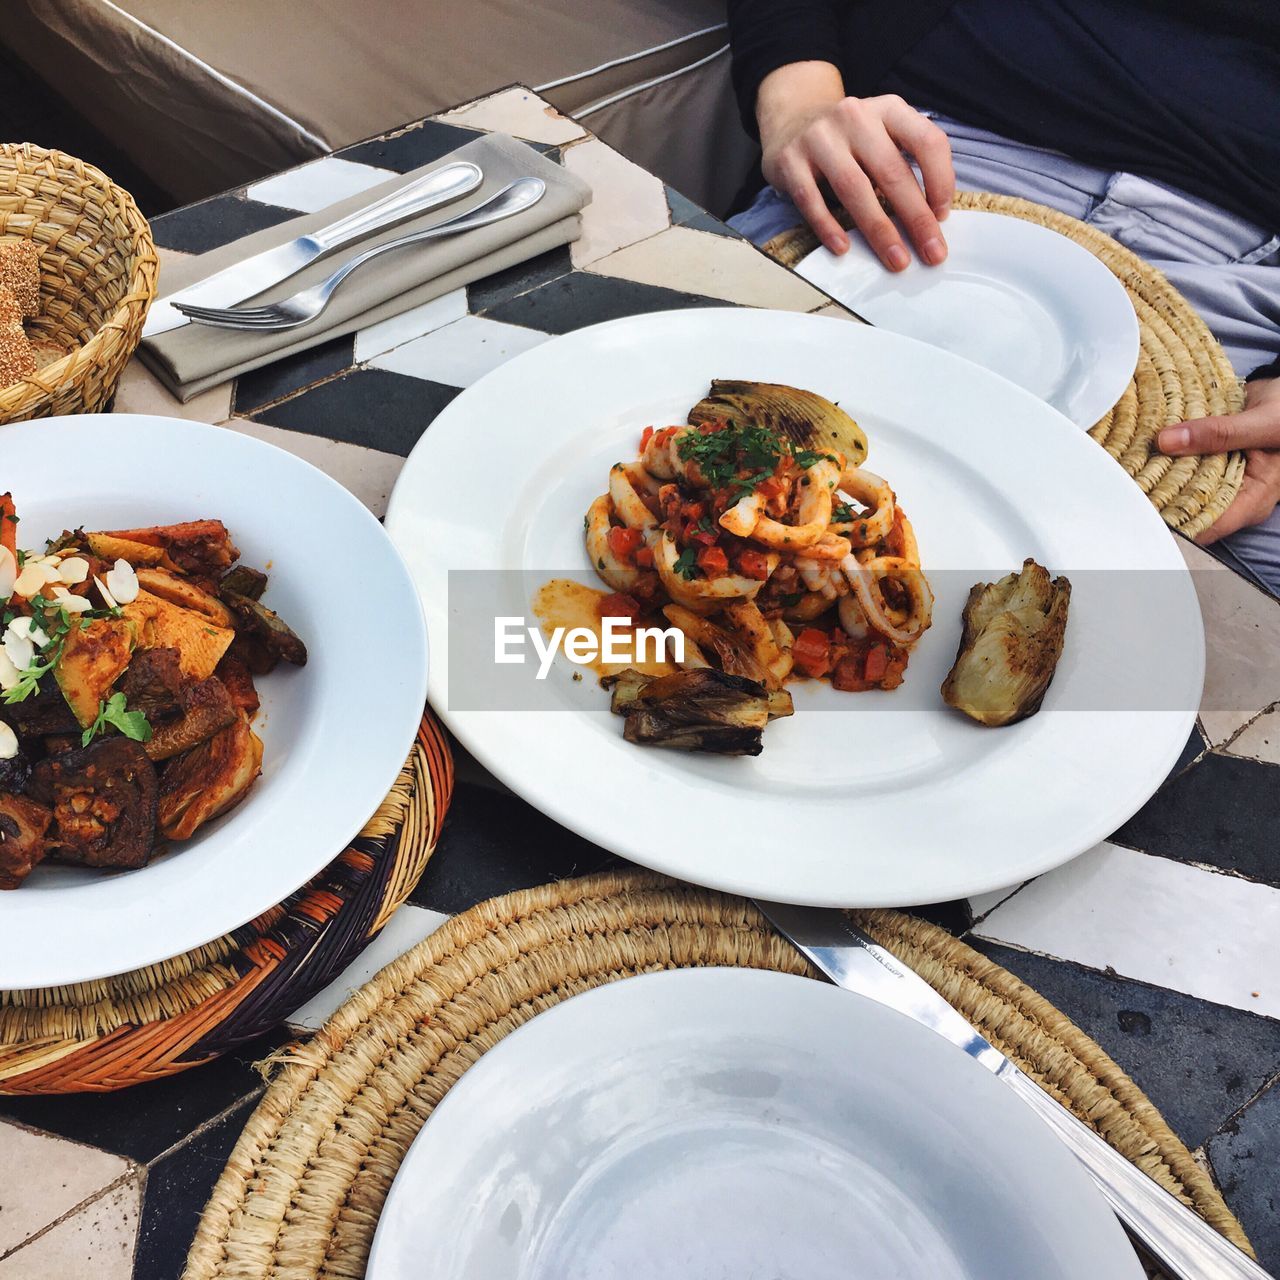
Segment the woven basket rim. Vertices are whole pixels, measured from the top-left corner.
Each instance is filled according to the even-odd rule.
[[[131,231],[129,280],[124,296],[111,315],[87,342],[39,371],[38,379],[22,379],[0,390],[0,412],[6,417],[21,410],[26,402],[36,403],[52,393],[52,389],[74,379],[80,365],[93,365],[112,331],[125,332],[132,322],[140,327],[155,295],[159,260],[149,224],[130,192],[116,183],[100,168],[58,148],[46,148],[30,142],[0,144],[0,159],[21,154],[39,161],[48,160],[61,169],[79,170],[117,204]],[[142,313],[135,319],[131,314],[141,298]],[[151,278],[146,277],[150,266]]]

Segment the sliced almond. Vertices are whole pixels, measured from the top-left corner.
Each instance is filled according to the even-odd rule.
[[[35,622],[31,617],[24,616],[13,619],[9,625],[7,634],[11,633],[23,638],[30,639],[35,646],[42,648],[49,643],[48,636]]]
[[[113,567],[106,575],[106,586],[118,604],[127,605],[136,600],[139,592],[139,582],[133,567],[124,559],[117,559]]]
[[[119,607],[112,594],[101,578],[95,575],[93,580],[107,608],[115,608]]]
[[[65,587],[53,587],[53,597],[57,605],[68,613],[76,614],[91,610],[92,602],[86,597],[72,593]]]
[[[18,570],[15,557],[7,547],[0,547],[0,600],[4,600],[10,597],[14,591]]]
[[[18,740],[13,730],[7,723],[0,721],[0,759],[13,759],[18,753],[19,747]]]
[[[11,663],[20,673],[26,671],[33,663],[35,655],[35,648],[33,643],[28,637],[15,634],[11,626],[6,632],[3,641],[3,648]]]
[[[14,687],[19,683],[21,674],[11,660],[4,648],[0,646],[0,690],[6,691]]]
[[[74,585],[86,582],[89,572],[89,563],[85,558],[77,556],[71,556],[61,561],[58,567],[58,576],[63,583]]]

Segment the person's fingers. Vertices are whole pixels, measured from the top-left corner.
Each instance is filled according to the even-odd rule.
[[[922,260],[934,266],[945,260],[947,251],[941,230],[914,173],[881,122],[877,119],[871,123],[855,125],[853,132],[853,150],[864,171],[880,188],[897,217],[906,229]]]
[[[805,220],[827,249],[838,255],[847,251],[849,242],[846,233],[832,214],[821,194],[807,162],[797,157],[787,157],[780,162],[780,172],[787,193]]]
[[[1265,485],[1247,476],[1236,498],[1219,519],[1208,529],[1196,537],[1195,541],[1201,545],[1209,545],[1243,528],[1261,523],[1268,518],[1276,504],[1276,498]]]
[[[923,179],[928,203],[936,218],[941,221],[948,217],[957,187],[949,138],[943,129],[899,98],[891,102],[885,114],[885,124],[891,138],[916,161]]]
[[[910,256],[895,225],[885,212],[876,195],[871,181],[848,151],[848,142],[837,134],[824,134],[812,140],[812,151],[818,168],[849,215],[872,249],[888,269],[895,272],[904,269],[910,263]]]
[[[1164,428],[1157,437],[1157,445],[1163,453],[1176,456],[1190,454],[1209,454],[1241,449],[1280,449],[1280,414],[1258,406],[1232,415],[1221,415],[1192,420]]]

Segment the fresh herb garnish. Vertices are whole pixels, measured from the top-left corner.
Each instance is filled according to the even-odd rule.
[[[835,522],[844,523],[851,523],[855,518],[855,513],[852,507],[846,503],[838,502],[833,505],[832,512],[832,518]]]
[[[674,571],[687,580],[691,580],[700,573],[696,561],[697,551],[691,547],[683,550],[674,563]]]
[[[82,747],[87,746],[99,732],[104,732],[107,725],[114,727],[125,736],[135,741],[144,742],[152,738],[152,730],[145,714],[140,710],[128,711],[124,693],[117,692],[104,702],[100,702],[97,716],[93,724],[82,733]]]

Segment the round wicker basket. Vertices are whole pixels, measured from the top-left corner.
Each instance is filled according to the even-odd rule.
[[[33,241],[40,249],[41,294],[39,315],[27,324],[31,337],[68,353],[45,364],[32,378],[0,389],[0,423],[106,409],[124,367],[138,345],[145,316],[156,291],[159,265],[149,226],[131,196],[98,169],[64,153],[25,144],[0,144],[0,237],[21,237]]]

